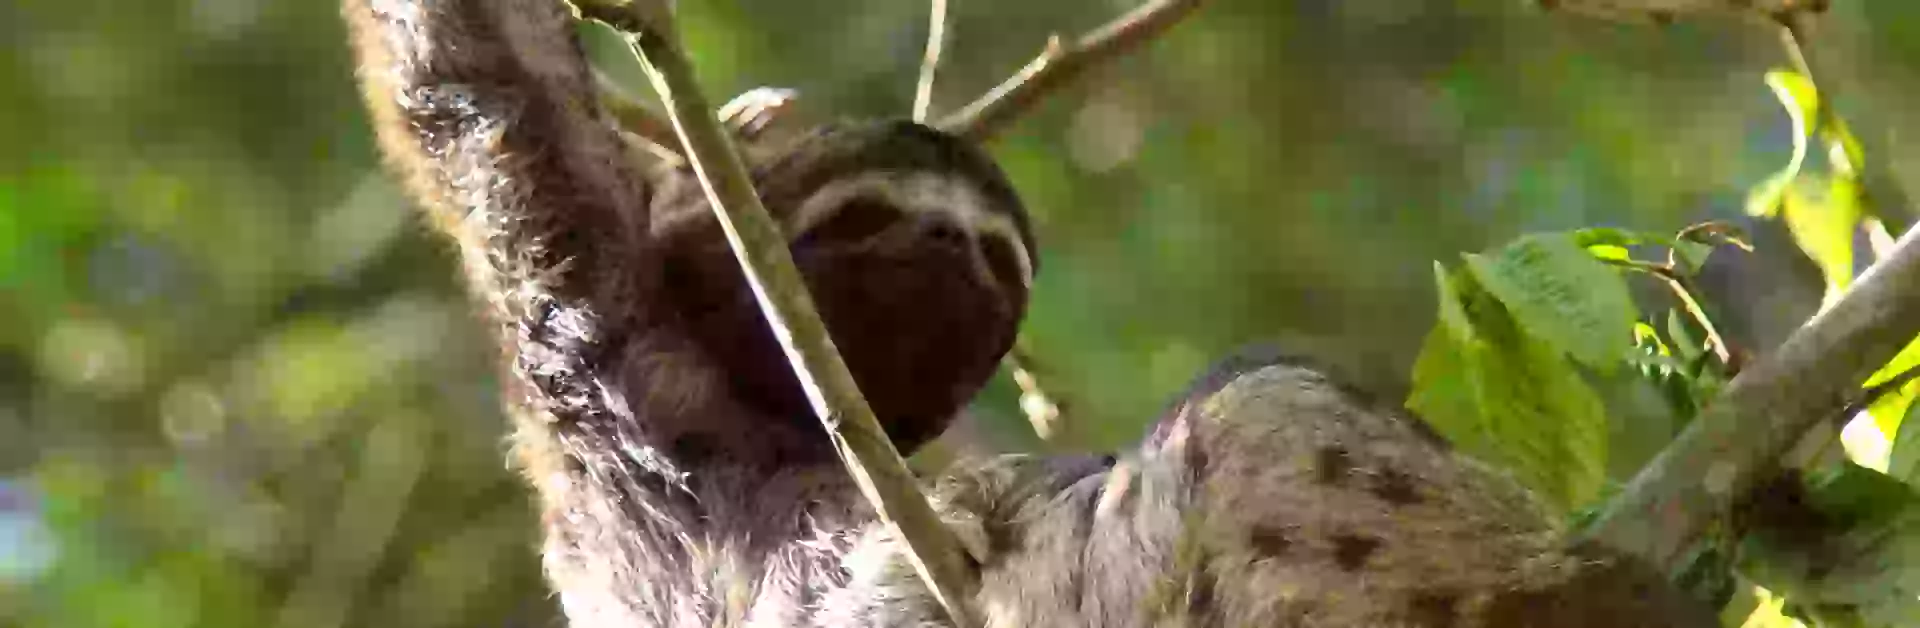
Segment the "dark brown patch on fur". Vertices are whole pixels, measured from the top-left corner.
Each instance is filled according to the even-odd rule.
[[[1452,628],[1457,625],[1459,614],[1457,608],[1459,597],[1456,593],[1448,591],[1430,591],[1416,594],[1409,604],[1408,612],[1409,618],[1422,628]]]
[[[1283,556],[1294,544],[1288,534],[1288,530],[1275,526],[1260,525],[1253,528],[1249,538],[1250,545],[1261,555],[1269,558]]]
[[[1351,572],[1361,569],[1374,552],[1380,547],[1381,542],[1378,538],[1351,534],[1338,534],[1331,537],[1334,547],[1334,560],[1341,569]]]
[[[711,436],[699,433],[687,433],[676,438],[673,443],[673,451],[681,462],[686,464],[695,465],[705,465],[720,449]]]
[[[1393,469],[1382,469],[1376,474],[1370,490],[1375,496],[1393,505],[1402,506],[1417,504],[1424,500],[1412,478],[1403,472]]]
[[[1354,468],[1353,460],[1345,449],[1337,446],[1330,446],[1319,449],[1316,454],[1315,470],[1318,483],[1331,485],[1340,483]]]
[[[1581,562],[1582,567],[1578,574],[1566,581],[1534,589],[1507,591],[1496,594],[1487,606],[1484,625],[1493,628],[1530,628],[1538,626],[1552,626],[1559,628],[1703,628],[1717,625],[1715,604],[1711,605],[1695,599],[1667,581],[1659,571],[1637,560],[1592,545],[1581,545],[1570,549],[1568,556]]]
[[[1212,625],[1218,616],[1215,610],[1216,600],[1215,592],[1216,584],[1214,574],[1204,569],[1198,569],[1193,572],[1190,578],[1186,602],[1189,617],[1199,622],[1201,626]]]

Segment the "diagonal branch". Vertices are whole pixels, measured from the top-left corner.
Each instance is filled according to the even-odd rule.
[[[786,239],[762,205],[734,143],[715,118],[676,35],[664,0],[575,0],[583,17],[608,24],[625,35],[667,108],[683,147],[756,297],[810,401],[849,472],[882,521],[902,544],[908,559],[957,626],[976,626],[965,609],[978,580],[960,542],[937,516],[865,400],[835,346],[792,259]]]
[[[944,131],[977,141],[987,140],[1034,106],[1047,94],[1058,89],[1090,68],[1137,48],[1164,32],[1201,5],[1203,0],[1153,0],[1068,44],[1063,43],[1058,36],[1051,37],[1041,54],[1016,74],[962,109],[940,120],[935,126]]]
[[[1671,572],[1731,506],[1777,469],[1780,461],[1801,438],[1859,395],[1860,385],[1920,333],[1920,228],[1901,237],[1890,254],[1867,270],[1839,300],[1799,329],[1771,355],[1746,367],[1681,435],[1644,468],[1583,533],[1585,537],[1648,560]]]
[[[1629,259],[1620,260],[1604,259],[1604,263],[1613,266],[1643,272],[1661,280],[1675,296],[1682,306],[1701,328],[1705,336],[1706,347],[1720,362],[1726,373],[1737,373],[1740,368],[1740,353],[1735,351],[1720,332],[1705,307],[1696,297],[1701,291],[1688,276],[1675,270],[1672,264],[1662,264]]]
[[[612,79],[602,72],[595,70],[594,75],[601,106],[613,117],[619,128],[666,150],[676,150],[679,143],[671,124],[652,109],[626,94]]]

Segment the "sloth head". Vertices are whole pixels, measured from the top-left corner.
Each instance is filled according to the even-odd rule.
[[[755,165],[754,174],[763,202],[788,235],[793,256],[842,355],[894,444],[906,454],[938,435],[991,375],[1014,341],[1037,265],[1037,253],[1025,210],[1001,171],[978,147],[924,126],[906,122],[828,125],[798,138]],[[816,434],[820,427],[712,220],[682,214],[689,235],[668,234],[679,272],[670,274],[670,286],[700,341],[726,370],[736,397],[771,415],[789,418]],[[703,199],[692,203],[701,215],[709,212]]]

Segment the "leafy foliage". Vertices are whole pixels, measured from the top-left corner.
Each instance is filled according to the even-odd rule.
[[[1605,371],[1619,363],[1623,349],[1620,341],[1629,336],[1636,311],[1623,281],[1568,236],[1535,235],[1521,238],[1500,249],[1494,256],[1466,255],[1467,266],[1478,284],[1513,314],[1516,322],[1532,336],[1549,345],[1558,347],[1578,363]]]
[[[1913,486],[1859,465],[1849,463],[1808,475],[1797,487],[1781,486],[1778,492],[1763,497],[1762,514],[1742,543],[1742,569],[1751,578],[1786,598],[1785,612],[1819,626],[1911,626],[1920,623],[1920,492]]]
[[[1575,368],[1574,359],[1612,366],[1621,363],[1633,321],[1631,303],[1620,278],[1581,250],[1570,237],[1541,236],[1524,239],[1490,257],[1467,256],[1470,271],[1450,274],[1437,267],[1443,326],[1431,332],[1415,370],[1416,395],[1410,405],[1447,434],[1471,444],[1469,448],[1507,464],[1544,495],[1569,508],[1586,504],[1603,484],[1608,425],[1603,402]],[[1613,282],[1615,290],[1591,290],[1577,281]],[[1571,309],[1590,308],[1570,317]]]
[[[331,2],[151,0],[133,12],[101,3],[25,0],[0,12],[0,174],[0,487],[0,625],[32,627],[320,625],[293,596],[336,601],[348,625],[465,626],[552,625],[522,486],[503,465],[489,351],[453,289],[444,246],[419,238],[391,185],[380,184]],[[1546,23],[1519,3],[1303,3],[1212,3],[1183,32],[1086,92],[1062,99],[993,149],[1035,214],[1047,256],[1028,327],[1054,380],[1096,418],[1073,446],[1097,450],[1128,442],[1207,357],[1254,337],[1325,340],[1327,355],[1388,365],[1373,383],[1396,381],[1418,352],[1425,398],[1463,417],[1479,408],[1454,350],[1424,328],[1426,262],[1516,232],[1602,222],[1643,229],[1741,213],[1697,202],[1779,163],[1752,130],[1779,122],[1721,79],[1752,71],[1711,27],[1662,30]],[[680,2],[689,44],[715,94],[771,83],[800,86],[808,106],[856,117],[904,112],[925,17],[921,2]],[[1691,417],[1725,376],[1698,321],[1680,310],[1641,317],[1661,339],[1618,337],[1626,367],[1605,378],[1560,355],[1608,405],[1607,470],[1628,467],[1674,427],[1615,404],[1611,381],[1647,382],[1675,417]],[[970,95],[1022,64],[1050,31],[1113,12],[1112,2],[955,2],[956,33],[936,107]],[[424,466],[397,525],[345,501],[347,477],[387,464],[373,427],[390,421],[433,425],[412,451]],[[1897,68],[1920,52],[1920,2],[1835,2],[1834,21],[1863,59],[1885,54]],[[1894,437],[1888,467],[1912,481],[1920,468],[1920,423],[1903,395],[1872,407],[1877,430]],[[1014,385],[997,381],[975,410],[993,446],[1028,447]],[[1581,229],[1581,246],[1608,264],[1671,239],[1628,229]],[[588,46],[618,79],[641,81],[623,46],[589,32]],[[1873,75],[1893,103],[1917,93],[1910,71]],[[1710,248],[1674,242],[1675,270],[1696,272]],[[1539,347],[1480,356],[1553,354]],[[1803,170],[1816,171],[1822,151],[1809,150]],[[1462,304],[1453,328],[1472,330]]]
[[[1610,453],[1640,445],[1621,439],[1671,438],[1673,432],[1635,428],[1648,414],[1620,406],[1620,396],[1595,392],[1620,385],[1648,388],[1683,422],[1697,415],[1739,367],[1692,284],[1718,246],[1750,248],[1743,234],[1722,224],[1706,222],[1665,238],[1608,227],[1525,235],[1485,254],[1468,254],[1461,270],[1436,265],[1439,313],[1414,369],[1414,386],[1407,404],[1467,451],[1502,464],[1575,517],[1605,486]],[[1885,445],[1875,449],[1847,442],[1848,459],[1819,458],[1807,469],[1788,469],[1726,516],[1714,538],[1699,543],[1671,576],[1696,591],[1721,591],[1738,580],[1762,585],[1751,614],[1735,614],[1744,625],[1920,626],[1920,426],[1915,422],[1920,338],[1862,385],[1881,394],[1853,421]],[[1796,245],[1822,271],[1828,304],[1845,291],[1855,274],[1854,236],[1872,215],[1860,192],[1858,168],[1865,156],[1843,122],[1824,112],[1810,80],[1779,70],[1766,77],[1793,119],[1796,141],[1790,164],[1752,189],[1747,207],[1754,215],[1780,217]],[[1641,318],[1623,280],[1626,275],[1649,276],[1665,284],[1685,307]],[[1815,135],[1829,148],[1828,170],[1820,173],[1805,167],[1809,140]],[[1640,260],[1635,253],[1665,247],[1665,262]]]

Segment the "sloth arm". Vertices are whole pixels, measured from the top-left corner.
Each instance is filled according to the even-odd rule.
[[[649,212],[658,190],[597,102],[592,76],[561,0],[344,0],[343,9],[358,63],[358,76],[382,152],[432,226],[457,244],[470,291],[482,302],[505,353],[505,394],[516,424],[513,444],[518,465],[541,495],[547,570],[575,626],[707,625],[718,616],[738,616],[764,599],[778,606],[833,578],[807,569],[823,563],[794,553],[831,554],[831,544],[795,549],[815,529],[851,529],[864,520],[838,469],[748,470],[753,461],[777,460],[782,452],[757,450],[761,443],[793,442],[793,437],[700,439],[701,448],[679,446],[687,426],[768,424],[725,394],[727,379],[686,333],[663,293],[662,252],[652,238]]]

